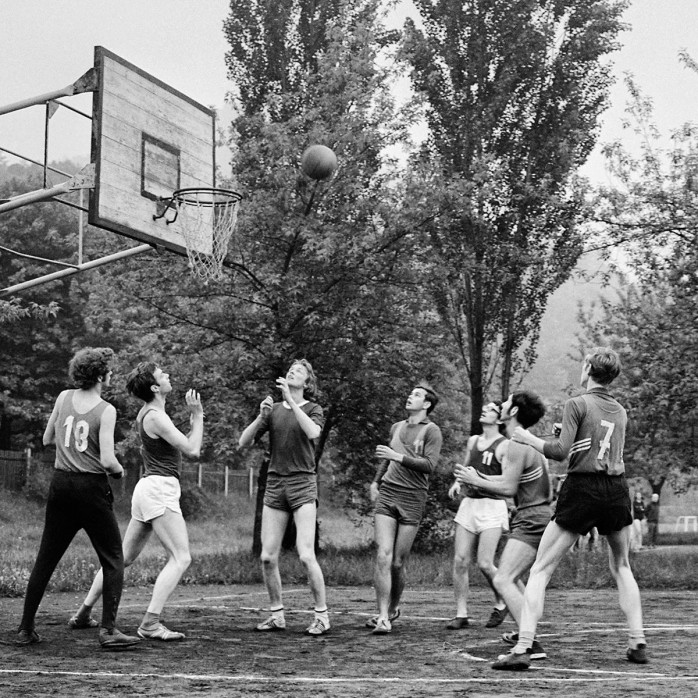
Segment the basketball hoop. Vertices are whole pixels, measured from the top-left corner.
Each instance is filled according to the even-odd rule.
[[[239,193],[231,190],[211,188],[184,188],[173,192],[172,197],[163,200],[158,207],[158,216],[152,216],[154,220],[162,218],[171,208],[174,212],[174,217],[165,220],[168,225],[179,219],[178,228],[184,240],[192,274],[203,281],[217,280],[222,277],[223,262],[227,253],[228,245],[236,226],[239,203],[242,197]]]

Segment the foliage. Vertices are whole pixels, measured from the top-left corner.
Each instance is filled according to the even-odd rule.
[[[639,283],[619,292],[617,300],[602,302],[602,316],[594,322],[585,321],[588,343],[609,344],[620,352],[624,371],[614,384],[613,392],[628,411],[629,426],[626,441],[625,458],[629,477],[645,477],[658,494],[666,481],[671,483],[675,491],[682,491],[689,485],[698,465],[698,454],[694,429],[698,399],[698,374],[696,370],[698,339],[696,320],[696,292],[686,292],[683,283],[676,284],[676,270],[663,274],[657,274],[651,284]]]
[[[605,148],[613,183],[601,189],[594,203],[597,228],[605,240],[603,250],[608,256],[611,249],[622,250],[619,275],[626,288],[601,305],[601,316],[592,320],[589,314],[583,317],[587,342],[610,342],[621,354],[625,368],[614,389],[622,403],[628,408],[629,424],[626,452],[629,475],[645,477],[658,494],[666,482],[676,491],[683,491],[694,481],[698,458],[694,426],[698,401],[698,318],[696,311],[698,296],[698,252],[696,234],[698,227],[698,189],[697,178],[698,132],[693,124],[684,124],[666,141],[653,123],[653,105],[629,75],[625,82],[631,96],[626,126],[641,142],[639,153],[631,156],[619,141]]]
[[[0,375],[0,412],[2,419],[0,448],[22,447],[36,444],[50,409],[48,404],[66,384],[67,363],[73,350],[88,338],[81,318],[82,306],[79,289],[69,277],[23,291],[21,298],[11,298],[0,303],[0,359],[4,369]],[[0,216],[0,238],[5,249],[0,257],[0,276],[9,286],[47,273],[47,265],[37,258],[73,263],[77,243],[77,217],[73,211],[57,203],[43,203],[13,210]],[[12,179],[0,187],[0,198],[9,198],[40,186],[37,180],[30,179]],[[35,258],[20,257],[7,251],[12,250]]]
[[[581,191],[573,176],[594,145],[599,116],[605,107],[611,77],[603,58],[614,48],[623,3],[598,0],[539,3],[531,0],[463,3],[446,0],[415,0],[424,28],[407,22],[403,54],[411,65],[413,87],[424,100],[429,137],[413,167],[415,173],[407,194],[422,219],[430,220],[424,242],[426,263],[433,269],[431,289],[439,314],[455,346],[471,395],[473,432],[487,390],[497,388],[506,396],[512,374],[534,360],[540,322],[549,295],[568,278],[583,247],[583,236],[577,225],[582,209]]]

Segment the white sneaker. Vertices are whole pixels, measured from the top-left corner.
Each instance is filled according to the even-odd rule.
[[[279,618],[272,615],[266,620],[262,623],[256,626],[256,631],[278,631],[286,629],[285,619],[283,617]]]
[[[330,628],[329,620],[326,621],[319,617],[315,617],[312,623],[308,627],[305,632],[310,635],[316,636],[326,634]]]

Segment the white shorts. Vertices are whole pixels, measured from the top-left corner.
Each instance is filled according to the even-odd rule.
[[[470,532],[478,535],[484,530],[500,528],[505,532],[509,530],[509,518],[506,500],[498,499],[465,497],[462,501],[454,521]]]
[[[131,505],[131,517],[137,520],[146,523],[164,514],[166,509],[181,514],[180,502],[181,492],[179,479],[172,476],[150,475],[139,480],[134,489]]]

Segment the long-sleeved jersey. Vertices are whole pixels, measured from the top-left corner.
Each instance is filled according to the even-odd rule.
[[[545,442],[544,454],[548,459],[563,460],[569,455],[568,473],[585,473],[604,472],[613,476],[624,474],[623,452],[627,420],[626,410],[610,394],[605,387],[595,387],[583,395],[568,400],[564,407],[561,433],[559,438],[553,441]]]

